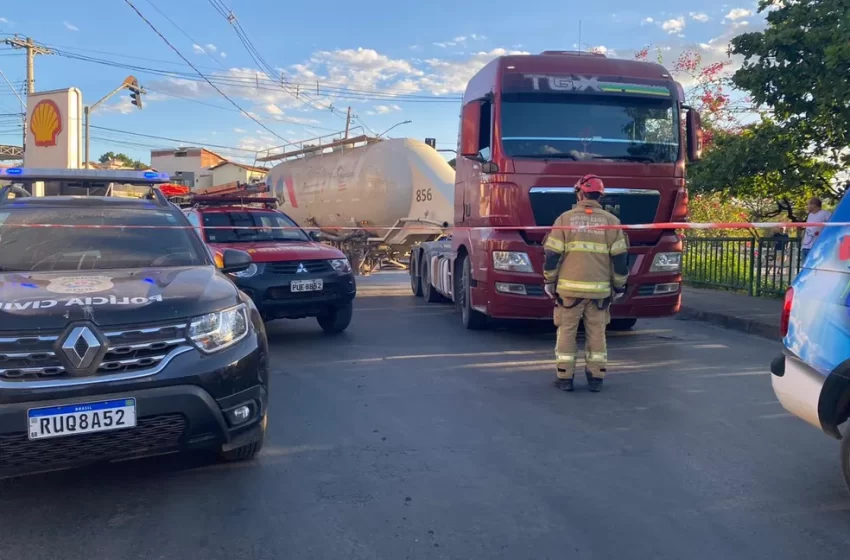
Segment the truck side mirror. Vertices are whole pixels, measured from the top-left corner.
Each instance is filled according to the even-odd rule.
[[[222,261],[221,271],[225,273],[230,273],[241,272],[248,269],[252,263],[252,257],[246,252],[241,250],[231,249],[224,249],[222,257]]]
[[[700,160],[703,147],[703,132],[701,126],[701,118],[698,112],[692,108],[687,111],[686,121],[687,143],[687,153],[689,162],[696,162]]]
[[[322,240],[321,235],[319,232],[311,230],[308,235],[314,241],[319,242]]]
[[[462,108],[461,137],[461,156],[469,158],[478,158],[480,150],[479,142],[481,115],[481,101],[472,101]]]

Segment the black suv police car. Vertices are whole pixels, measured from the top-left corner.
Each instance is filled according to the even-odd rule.
[[[0,476],[51,470],[98,461],[122,459],[196,449],[216,449],[225,460],[250,459],[261,449],[265,435],[268,382],[268,347],[263,323],[251,299],[240,292],[226,274],[244,270],[252,263],[248,253],[230,249],[223,253],[223,268],[219,269],[181,211],[154,188],[146,199],[103,197],[27,197],[24,190],[11,199],[8,187],[0,191]]]

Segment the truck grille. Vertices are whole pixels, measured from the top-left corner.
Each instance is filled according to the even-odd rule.
[[[108,342],[108,349],[97,370],[96,375],[108,375],[143,372],[155,368],[175,353],[189,347],[186,335],[187,324],[170,325],[105,331],[104,335]],[[50,335],[7,337],[0,336],[0,381],[31,381],[61,379],[72,377],[56,354],[60,333]],[[84,354],[86,348],[80,348],[77,353]]]
[[[186,418],[181,414],[168,414],[139,418],[135,428],[33,441],[29,440],[26,432],[0,435],[0,469],[19,469],[24,467],[34,471],[55,468],[74,463],[115,459],[131,456],[165,452],[179,448],[186,428]]]
[[[601,202],[604,209],[617,216],[623,225],[651,223],[655,221],[657,211],[660,200],[660,193],[654,190],[643,189],[608,188]],[[539,226],[551,226],[562,213],[571,209],[576,203],[576,197],[573,188],[561,187],[535,187],[530,190],[529,196],[535,223]]]
[[[265,269],[267,273],[274,274],[296,274],[301,266],[308,273],[316,273],[327,272],[332,269],[330,262],[326,260],[307,260],[303,261],[279,262],[267,263]]]

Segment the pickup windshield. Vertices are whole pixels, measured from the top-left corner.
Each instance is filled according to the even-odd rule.
[[[679,117],[672,99],[615,96],[609,97],[523,93],[503,94],[501,112],[502,144],[506,154],[511,157],[545,158],[575,160],[598,160],[631,161],[651,163],[675,163],[679,153]]]
[[[274,242],[309,241],[308,236],[300,229],[296,223],[283,214],[274,212],[260,212],[256,211],[248,212],[229,211],[225,212],[214,212],[204,213],[203,218],[206,240],[211,243]]]
[[[193,266],[209,264],[203,246],[190,229],[174,228],[186,225],[172,212],[148,209],[63,207],[35,208],[17,208],[10,212],[0,211],[0,272],[97,270],[132,268]],[[47,224],[76,226],[71,228],[59,227],[20,227],[26,224]],[[105,229],[85,228],[95,226],[110,226]]]

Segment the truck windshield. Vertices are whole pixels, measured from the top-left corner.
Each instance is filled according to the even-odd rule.
[[[191,231],[177,227],[185,225],[173,212],[147,209],[54,207],[50,208],[17,208],[10,212],[0,211],[0,272],[94,270],[132,268],[195,266],[207,263],[203,247]],[[71,228],[59,227],[19,227],[26,224],[47,224],[76,226]],[[85,226],[110,226],[106,229],[85,228]]]
[[[505,154],[511,157],[518,157],[584,160],[603,159],[671,163],[677,160],[679,152],[679,118],[673,101],[668,98],[663,99],[617,96],[610,97],[524,93],[503,94],[501,108],[502,142]]]
[[[307,235],[298,227],[296,223],[281,213],[252,211],[248,212],[230,211],[226,212],[218,212],[204,213],[203,218],[206,240],[213,243],[268,242],[309,241]]]

